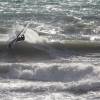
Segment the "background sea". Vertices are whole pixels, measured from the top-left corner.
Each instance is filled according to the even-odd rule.
[[[100,41],[100,0],[0,0],[0,100],[100,100]],[[10,49],[8,46],[10,40],[9,37],[12,37],[15,31],[19,32],[27,23],[31,23],[30,24],[26,31],[25,36],[25,41],[18,42]]]

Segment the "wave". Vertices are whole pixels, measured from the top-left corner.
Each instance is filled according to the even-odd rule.
[[[14,61],[15,60],[21,61],[25,60],[26,62],[30,57],[30,59],[35,60],[35,58],[44,59],[46,58],[50,59],[60,57],[65,57],[66,54],[68,57],[69,53],[72,57],[73,52],[76,52],[73,54],[81,53],[81,51],[85,53],[95,52],[100,51],[100,41],[98,40],[97,39],[96,41],[97,37],[94,37],[95,39],[90,40],[90,38],[93,36],[89,37],[84,37],[86,36],[77,38],[71,37],[73,38],[65,36],[65,35],[62,37],[60,33],[60,35],[57,35],[57,39],[50,39],[47,37],[39,35],[38,32],[35,31],[28,27],[25,33],[25,41],[17,42],[14,46],[13,44],[13,48],[11,49],[8,48],[9,41],[10,40],[6,41],[8,39],[7,36],[9,35],[5,34],[0,35],[2,38],[0,38],[0,51],[1,51],[0,55],[4,55],[3,56],[1,59],[5,60],[3,58],[7,59],[8,62],[10,59]],[[19,25],[18,25],[16,29],[17,32],[20,32],[24,27],[25,26]],[[13,32],[12,28],[9,32],[8,30],[8,34],[10,34],[13,39],[13,35],[10,33],[14,33]],[[5,35],[5,36],[1,36],[3,35]],[[62,38],[64,37],[65,37],[64,39]],[[56,34],[55,35],[56,37]]]
[[[100,91],[100,82],[94,82],[90,83],[92,82],[88,83],[90,82],[78,85],[72,86],[71,87],[66,89],[66,91],[70,92],[74,94],[80,95],[81,94],[85,94],[89,92],[91,92]]]
[[[55,55],[55,56],[57,55],[65,53],[66,55],[69,51],[70,53],[74,51],[77,53],[79,52],[80,54],[81,52],[88,53],[95,52],[99,52],[100,48],[100,42],[95,42],[97,41],[93,42],[89,41],[73,40],[66,40],[64,41],[58,42],[60,41],[54,42],[40,42],[32,43],[24,42],[20,42],[15,45],[14,46],[12,50],[13,52],[14,50],[15,54],[19,54],[23,55],[27,53],[27,54],[31,55],[32,53],[33,55],[40,52],[41,54],[41,52],[45,54],[52,55],[50,56]],[[10,50],[8,49],[7,49],[8,51]]]
[[[77,55],[82,55],[80,56],[90,53],[95,53],[100,52],[100,43],[98,42],[82,41],[72,40],[74,41],[70,40],[65,40],[67,41],[64,41],[60,43],[59,41],[57,42],[47,42],[49,43],[44,42],[38,43],[39,42],[35,43],[31,43],[25,42],[24,41],[16,43],[13,47],[12,49],[8,48],[8,44],[5,42],[0,42],[0,59],[6,61],[10,62],[12,61],[16,61],[20,62],[32,60],[31,61],[37,60],[41,59],[39,60],[50,59],[54,59],[58,57],[69,57]]]
[[[52,63],[54,64],[38,63],[32,63],[28,64],[22,63],[1,63],[0,66],[0,78],[3,79],[20,79],[20,81],[27,81],[28,79],[28,83],[22,84],[20,86],[16,85],[16,87],[13,87],[9,88],[11,92],[36,92],[34,93],[43,92],[65,92],[63,93],[67,92],[77,95],[88,94],[86,93],[97,91],[97,92],[100,91],[100,82],[95,80],[95,82],[94,83],[94,79],[97,79],[98,81],[100,74],[99,76],[99,71],[97,71],[94,65],[90,64],[74,63],[60,64]],[[38,86],[36,85],[38,82]],[[13,84],[13,83],[14,82],[10,83]],[[32,83],[35,82],[37,83]],[[41,85],[42,84],[44,85]]]
[[[28,92],[41,93],[48,93],[46,92],[54,93],[58,93],[62,94],[62,93],[66,94],[71,93],[77,96],[78,94],[78,96],[81,95],[81,96],[85,94],[86,96],[87,94],[90,95],[92,93],[96,92],[97,94],[100,90],[100,82],[98,81],[94,82],[90,82],[80,83],[79,84],[75,83],[72,83],[74,84],[68,83],[71,84],[70,86],[66,83],[59,83],[55,82],[57,83],[42,82],[38,82],[34,83],[30,81],[31,82],[21,81],[19,82],[24,82],[24,84],[18,82],[20,81],[16,80],[13,82],[11,81],[10,85],[10,88],[6,88],[9,87],[9,85],[6,84],[6,87],[4,85],[3,88],[0,90],[4,91],[5,90],[10,92],[27,93],[27,92],[30,93]],[[16,82],[16,85],[13,84],[15,84],[14,82]],[[3,82],[2,84],[4,84]]]
[[[100,43],[99,39],[100,40],[99,36],[89,36],[85,35],[78,38],[78,36],[76,39],[76,36],[71,38],[72,37],[69,37],[61,35],[57,35],[57,39],[58,37],[57,41],[55,38],[54,40],[52,36],[51,35],[52,39],[48,39],[48,37],[46,38],[42,36],[39,36],[38,31],[35,31],[30,28],[27,28],[25,34],[24,33],[25,37],[25,43],[17,43],[19,44],[23,47],[26,47],[24,46],[28,47],[31,46],[32,48],[34,44],[34,47],[39,48],[39,46],[43,48],[44,47],[49,47],[50,50],[51,47],[59,49],[57,48],[73,48],[71,49],[76,48],[80,48],[78,49],[83,48],[81,49],[90,48],[100,48]],[[13,30],[16,30],[17,34],[18,33],[25,27],[23,26],[18,24],[16,27],[16,29],[12,29],[11,32],[7,33],[10,34],[10,38],[11,36],[10,40],[12,38],[15,39],[15,36],[13,35],[11,34],[14,34]],[[63,40],[63,37],[67,37],[65,38]],[[59,39],[62,38],[62,40]],[[14,36],[14,38],[12,37]],[[29,46],[27,46],[28,44]]]
[[[56,65],[58,64],[46,64],[42,63],[32,64],[27,64],[21,63],[23,64],[11,63],[12,64],[8,63],[4,63],[6,64],[1,64],[0,67],[0,76],[1,78],[20,79],[38,81],[47,81],[47,82],[49,81],[54,82],[52,81],[56,82],[60,81],[65,82],[78,81],[90,76],[91,77],[92,77],[94,73],[95,75],[94,69],[92,65],[91,66],[87,65],[88,66],[83,66],[82,64],[76,65],[78,66],[71,64],[68,65],[64,64],[65,65],[60,64]]]

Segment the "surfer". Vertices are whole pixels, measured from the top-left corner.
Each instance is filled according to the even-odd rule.
[[[24,41],[25,40],[25,36],[23,35],[17,38],[16,39],[10,43],[9,44],[9,48],[12,48],[12,46],[15,40],[15,43],[16,42],[20,41]]]
[[[26,25],[18,34],[15,39],[14,39],[9,43],[8,47],[11,48],[13,47],[14,44],[15,46],[16,42],[20,41],[24,41],[25,40],[25,36],[24,35],[30,23],[26,24]]]
[[[17,38],[16,42],[19,41],[25,40],[25,36],[23,34],[22,36]]]

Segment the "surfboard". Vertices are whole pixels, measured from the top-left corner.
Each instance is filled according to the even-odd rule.
[[[30,23],[28,23],[18,34],[17,32],[16,38],[11,41],[8,46],[10,48],[14,47],[12,46],[15,45],[17,43],[17,39],[21,36],[25,34],[26,31],[29,26]]]

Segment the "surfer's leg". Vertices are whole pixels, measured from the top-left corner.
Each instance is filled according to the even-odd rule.
[[[12,43],[9,43],[8,48],[12,49],[10,48],[12,48]]]
[[[12,49],[14,45],[14,42],[12,42],[8,44],[8,48]]]
[[[8,47],[11,49],[12,47],[13,49],[13,43],[9,43]]]

